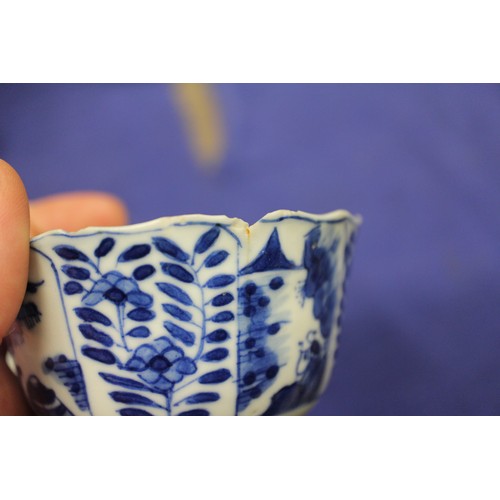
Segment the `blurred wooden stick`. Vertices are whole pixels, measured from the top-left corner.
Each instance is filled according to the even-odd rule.
[[[209,84],[185,83],[173,84],[174,97],[179,107],[180,113],[185,123],[191,148],[200,167],[208,173],[213,173],[219,170],[223,159],[226,143],[222,115],[213,86]]]

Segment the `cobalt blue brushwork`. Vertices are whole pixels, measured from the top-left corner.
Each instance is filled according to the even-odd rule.
[[[39,323],[41,319],[41,313],[38,308],[36,304],[32,299],[32,295],[35,294],[40,286],[45,282],[43,280],[37,283],[32,282],[28,282],[25,299],[22,304],[19,312],[17,316],[17,320],[23,322],[26,328],[31,329],[35,327]]]
[[[305,413],[320,396],[330,378],[340,325],[345,280],[352,253],[353,237],[360,220],[343,210],[319,216],[298,212],[280,211],[269,214],[251,227],[239,219],[197,215],[167,218],[124,228],[92,228],[75,233],[53,232],[32,239],[30,275],[25,300],[18,317],[21,330],[20,337],[10,344],[28,398],[35,412],[44,415],[119,415],[128,416],[169,415],[194,416],[225,415],[276,415]],[[36,348],[40,364],[28,364],[27,350]]]

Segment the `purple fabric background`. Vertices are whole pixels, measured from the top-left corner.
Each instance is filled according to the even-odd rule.
[[[18,169],[32,198],[68,190],[93,189],[108,190],[122,197],[129,206],[133,222],[182,213],[223,213],[253,222],[270,210],[285,208],[321,212],[343,207],[364,216],[348,287],[343,331],[332,381],[312,415],[500,414],[500,86],[484,85],[217,85],[229,137],[228,150],[218,177],[206,176],[195,163],[169,87],[162,85],[17,85],[0,87],[0,155]]]

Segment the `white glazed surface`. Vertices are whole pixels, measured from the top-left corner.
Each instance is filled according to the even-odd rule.
[[[20,314],[19,331],[10,337],[10,346],[26,395],[37,413],[51,415],[248,415],[299,414],[308,410],[326,387],[332,371],[340,324],[345,278],[351,254],[353,237],[360,220],[343,210],[321,215],[281,210],[269,214],[250,227],[243,220],[221,216],[192,215],[164,218],[146,223],[116,228],[89,228],[72,234],[54,230],[32,239],[28,291]]]

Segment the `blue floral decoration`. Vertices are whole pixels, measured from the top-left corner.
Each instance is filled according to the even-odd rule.
[[[153,343],[141,346],[134,351],[132,358],[125,364],[125,369],[130,371],[137,372],[140,378],[156,391],[164,393],[171,390],[175,384],[179,383],[186,375],[190,375],[196,372],[196,366],[193,360],[185,356],[183,350],[172,343],[168,338],[164,336],[154,341]]]
[[[305,245],[304,252],[304,267],[307,272],[307,277],[303,289],[304,297],[313,299],[313,313],[315,318],[319,320],[321,335],[326,339],[331,335],[334,317],[333,318],[336,302],[336,289],[333,282],[333,278],[335,271],[335,264],[331,256],[335,254],[338,244],[338,239],[334,240],[330,247],[324,247],[319,244],[321,236],[321,227],[317,226],[308,234]]]
[[[282,249],[278,227],[272,227],[266,243],[247,266],[240,267],[240,239],[227,225],[183,222],[177,226],[198,225],[200,230],[196,239],[182,243],[158,233],[146,236],[143,241],[122,248],[112,236],[103,237],[92,252],[65,243],[52,247],[52,251],[63,261],[62,265],[53,263],[51,256],[34,249],[52,263],[62,298],[66,296],[72,307],[64,312],[78,321],[72,334],[73,355],[52,355],[45,361],[44,374],[53,373],[73,399],[79,411],[93,414],[92,401],[87,397],[82,360],[91,360],[102,380],[109,384],[109,396],[117,405],[116,412],[121,415],[209,415],[227,412],[227,400],[236,394],[234,414],[251,414],[255,411],[254,400],[268,399],[265,415],[283,414],[318,398],[330,354],[330,340],[341,304],[337,305],[339,288],[334,277],[337,273],[339,238],[329,225],[311,220],[313,227],[304,232],[302,259],[289,259],[287,245]],[[284,387],[290,338],[290,316],[284,305],[293,294],[308,319],[315,320],[309,332],[300,333],[300,354],[293,381]],[[26,388],[35,409],[39,414],[72,414],[53,391],[33,375],[27,381]],[[33,301],[23,303],[19,317],[30,330],[40,321],[41,312]],[[345,247],[343,257],[348,268],[353,238]],[[34,294],[41,283],[29,283],[27,293]],[[237,260],[224,265],[235,252]]]
[[[141,291],[134,279],[126,277],[118,271],[112,271],[102,276],[93,286],[90,291],[82,300],[85,305],[93,306],[104,300],[110,301],[116,305],[120,305],[127,302],[139,307],[148,307],[152,305],[153,300],[151,296]]]

